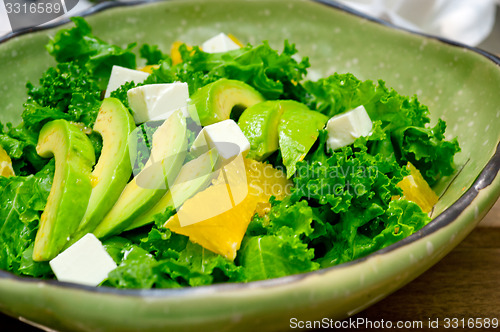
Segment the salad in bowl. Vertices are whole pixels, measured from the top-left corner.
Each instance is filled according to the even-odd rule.
[[[121,48],[97,38],[83,18],[73,18],[74,27],[60,30],[45,47],[58,63],[45,71],[38,82],[27,82],[27,95],[21,125],[4,124],[0,129],[1,176],[0,181],[0,268],[21,276],[57,280],[86,285],[122,288],[173,288],[256,281],[304,273],[356,260],[401,240],[432,222],[432,210],[438,199],[432,186],[455,172],[454,155],[461,150],[456,139],[445,140],[446,123],[441,119],[431,127],[428,108],[415,97],[402,96],[381,81],[363,81],[348,73],[337,73],[315,80],[308,79],[308,58],[298,56],[294,45],[285,40],[283,52],[273,50],[266,41],[258,45],[244,44],[230,34],[221,33],[198,46],[175,42],[169,51],[147,44]],[[132,51],[138,47],[140,59]]]

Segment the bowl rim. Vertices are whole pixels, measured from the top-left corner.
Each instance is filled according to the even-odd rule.
[[[262,288],[289,285],[310,277],[328,273],[346,267],[360,264],[373,257],[386,254],[416,241],[454,222],[459,216],[475,199],[480,191],[491,185],[497,178],[500,172],[500,142],[498,141],[496,150],[469,189],[462,194],[455,202],[420,230],[409,236],[389,246],[352,261],[314,271],[271,279],[255,281],[244,283],[224,283],[193,287],[154,289],[124,289],[109,287],[96,287],[52,280],[18,276],[0,269],[0,278],[28,284],[43,284],[49,286],[85,291],[97,294],[110,294],[119,296],[164,298],[195,295],[205,293],[209,291],[227,292],[258,287]],[[334,10],[338,10],[357,17],[368,20],[393,29],[403,31],[429,39],[433,39],[448,45],[467,49],[485,57],[500,67],[500,57],[478,48],[470,46],[445,38],[415,31],[397,26],[389,22],[365,14],[333,0],[302,0],[306,2],[317,3]],[[135,0],[127,2],[115,1],[102,2],[81,12],[78,16],[86,17],[100,12],[119,7],[127,7],[152,4],[162,2],[169,2],[173,0]],[[25,28],[8,34],[0,38],[0,44],[4,43],[19,36],[41,31],[52,29],[71,22],[70,18],[65,18],[53,23],[35,27]]]

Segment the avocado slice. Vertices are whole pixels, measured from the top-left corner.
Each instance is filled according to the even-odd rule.
[[[246,109],[242,114],[238,122],[238,124],[246,137],[249,141],[251,147],[247,157],[255,160],[262,161],[278,149],[278,130],[277,130],[283,111],[280,101],[266,101],[254,105]]]
[[[296,171],[296,163],[304,158],[315,142],[319,135],[319,130],[323,129],[328,119],[328,117],[318,112],[309,110],[304,104],[291,100],[278,101],[283,109],[283,113],[280,120],[278,127],[279,144],[283,159],[283,163],[287,169],[287,178],[290,178]]]
[[[169,117],[157,130],[153,136],[152,148],[150,157],[144,169],[126,186],[118,200],[94,231],[94,234],[99,238],[104,238],[118,234],[124,230],[139,216],[155,205],[166,193],[170,183],[173,183],[182,166],[187,153],[187,133],[186,120],[182,114],[181,109],[173,113]]]
[[[85,214],[76,233],[72,236],[68,246],[74,243],[88,233],[93,231],[113,206],[129,181],[132,173],[132,167],[130,161],[128,140],[131,133],[135,128],[134,120],[130,113],[118,99],[112,98],[105,98],[101,105],[93,130],[101,135],[103,142],[103,148],[99,160],[92,173],[92,182],[93,188],[89,203]]]
[[[215,174],[215,170],[220,163],[220,159],[216,149],[212,149],[197,158],[186,163],[181,169],[174,183],[167,194],[153,207],[133,221],[131,225],[125,230],[131,230],[153,222],[156,214],[165,212],[168,207],[172,207],[177,209],[187,200],[199,192],[205,189],[209,185]]]
[[[36,151],[43,158],[49,158],[54,157],[56,164],[54,177],[52,186],[45,209],[41,217],[39,228],[36,235],[33,253],[33,261],[47,261],[53,259],[61,251],[71,235],[76,231],[85,213],[92,190],[91,180],[90,180],[92,169],[95,163],[95,151],[89,138],[75,125],[61,119],[47,123],[41,130]]]
[[[188,107],[188,111],[193,119],[194,119],[203,126],[205,126],[229,119],[232,111],[236,107],[244,109],[266,100],[259,92],[249,85],[243,82],[237,80],[221,79],[201,88],[192,95],[189,105],[195,107]]]

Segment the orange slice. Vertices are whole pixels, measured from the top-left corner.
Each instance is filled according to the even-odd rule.
[[[270,209],[269,198],[273,195],[280,199],[286,196],[291,187],[291,183],[282,171],[274,169],[272,166],[248,159],[244,159],[240,156],[230,163],[223,167],[218,177],[213,181],[213,185],[186,201],[176,214],[167,221],[164,226],[176,233],[188,236],[192,242],[199,244],[205,248],[229,259],[234,260],[249,223],[256,212],[264,214]]]
[[[10,157],[4,149],[0,146],[0,176],[6,177],[15,176],[15,173],[12,166],[12,162]]]
[[[171,51],[172,65],[176,65],[182,62],[182,58],[181,54],[179,50],[180,46],[184,44],[184,43],[180,41],[176,41],[172,44]],[[192,47],[188,45],[186,45],[188,50],[192,50]]]
[[[285,173],[281,170],[275,169],[272,165],[245,158],[244,161],[245,164],[246,180],[249,186],[253,189],[253,193],[260,196],[262,201],[266,202],[273,196],[280,200],[289,195],[292,187],[292,182],[287,178]],[[241,167],[237,167],[236,163],[232,162],[224,168],[231,170],[226,173],[230,182],[236,182],[238,177],[241,177],[236,175]],[[220,176],[213,181],[213,184],[217,184],[224,181],[224,177]],[[234,179],[230,178],[235,175]]]
[[[145,72],[151,74],[152,74],[153,70],[155,70],[159,68],[161,66],[157,65],[148,65],[138,69],[140,71]]]
[[[224,184],[211,186],[191,199],[185,202],[179,211],[184,210],[188,210],[194,214],[200,214],[208,210],[228,208],[227,210],[213,217],[191,225],[180,227],[179,213],[172,217],[165,226],[175,233],[181,234],[189,237],[192,242],[197,243],[207,249],[232,260],[236,257],[236,253],[240,246],[244,235],[254,213],[258,201],[255,196],[249,195],[239,204],[233,207],[225,203],[219,203],[219,197],[223,197],[227,194],[228,186]]]
[[[427,213],[431,211],[434,206],[437,202],[439,198],[434,192],[425,180],[418,169],[414,167],[411,163],[408,163],[407,167],[410,171],[410,175],[404,177],[402,181],[397,184],[403,191],[403,198],[413,202],[420,206],[422,210]]]

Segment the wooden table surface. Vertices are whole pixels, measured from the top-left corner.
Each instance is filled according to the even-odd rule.
[[[441,261],[421,276],[406,286],[380,302],[354,317],[372,321],[391,320],[395,325],[397,321],[422,321],[425,327],[430,319],[434,320],[438,318],[443,325],[445,318],[466,318],[500,318],[500,199],[477,227],[464,241]],[[15,320],[0,314],[0,331],[32,332],[40,331]]]

